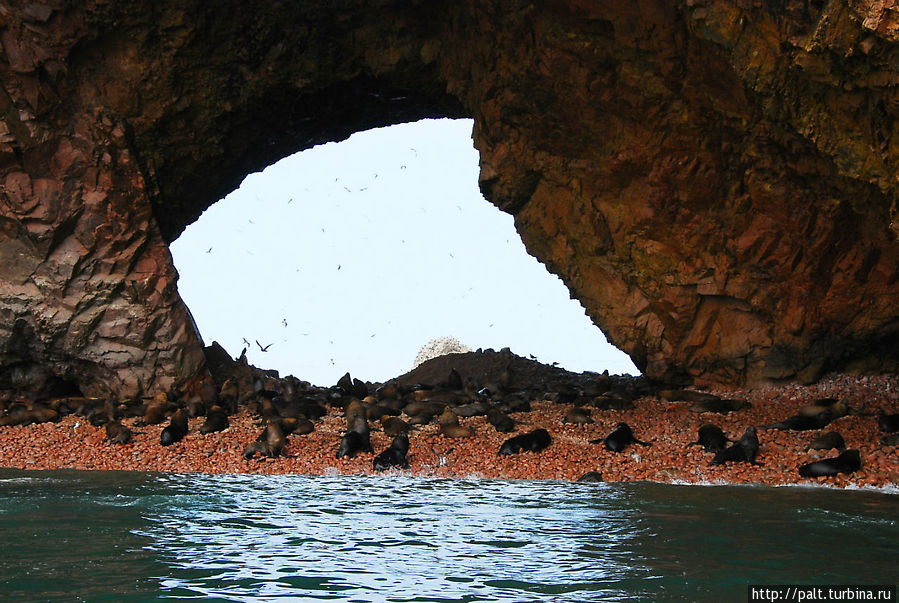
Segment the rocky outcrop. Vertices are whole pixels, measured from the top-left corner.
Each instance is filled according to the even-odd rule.
[[[246,175],[289,153],[366,128],[431,116],[472,116],[481,160],[480,187],[490,201],[512,214],[529,250],[563,279],[597,324],[653,380],[733,383],[796,378],[809,381],[828,369],[896,370],[899,359],[899,211],[897,204],[899,13],[890,3],[735,0],[528,3],[448,2],[301,3],[78,0],[4,3],[0,8],[0,388],[57,387],[135,396],[178,385],[205,372],[201,341],[179,296],[167,242]]]

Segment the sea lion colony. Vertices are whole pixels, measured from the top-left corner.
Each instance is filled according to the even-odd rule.
[[[81,465],[63,458],[47,463],[35,461],[41,455],[4,444],[1,450],[4,466],[82,466],[171,470],[165,458],[166,450],[204,448],[193,464],[185,452],[171,452],[187,471],[358,472],[408,467],[415,474],[577,478],[590,472],[592,479],[653,479],[661,481],[755,481],[765,483],[800,481],[799,469],[834,455],[823,439],[817,451],[803,431],[812,423],[843,433],[849,446],[859,457],[861,466],[845,462],[824,464],[843,470],[842,477],[821,469],[803,470],[813,478],[834,483],[886,483],[899,481],[895,449],[879,443],[895,405],[895,377],[884,377],[894,393],[850,401],[821,396],[769,404],[767,410],[736,396],[721,396],[693,390],[654,391],[642,378],[545,373],[515,380],[512,375],[530,370],[523,358],[489,351],[465,354],[500,360],[494,370],[466,372],[453,366],[451,357],[429,361],[432,376],[442,368],[444,379],[416,382],[427,370],[381,384],[367,384],[346,374],[334,387],[323,388],[231,361],[218,375],[218,391],[204,383],[190,390],[129,403],[83,398],[47,400],[0,399],[0,425],[58,421],[72,432],[86,433],[87,426],[101,428],[106,449],[96,457],[117,456],[111,450],[135,447],[154,461],[135,467],[103,458]],[[97,436],[89,434],[83,446],[93,446]],[[638,454],[627,446],[633,443],[645,446]],[[230,442],[242,432],[238,451]],[[727,447],[742,432],[744,437]]]

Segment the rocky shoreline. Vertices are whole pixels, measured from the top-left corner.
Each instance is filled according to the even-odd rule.
[[[649,387],[642,378],[570,373],[502,352],[488,350],[440,357],[389,383],[387,389],[351,380],[330,388],[318,388],[220,356],[218,365],[211,363],[215,381],[237,383],[243,391],[226,430],[201,434],[205,416],[188,418],[188,435],[168,446],[160,445],[161,432],[170,423],[167,416],[158,424],[140,425],[143,419],[120,404],[113,417],[133,432],[128,444],[108,442],[101,404],[42,423],[0,426],[0,467],[27,469],[74,469],[220,473],[310,474],[315,475],[374,474],[372,459],[392,442],[378,416],[367,417],[372,451],[338,459],[335,454],[348,425],[343,413],[350,400],[363,400],[370,414],[380,415],[391,406],[404,408],[396,417],[410,422],[410,404],[430,405],[436,415],[409,428],[408,468],[388,471],[417,476],[575,480],[589,472],[598,472],[606,482],[644,480],[671,483],[827,484],[834,486],[899,487],[899,456],[896,445],[884,445],[877,412],[895,413],[899,407],[899,376],[831,375],[811,386],[793,384],[713,391],[681,390],[665,391]],[[714,453],[694,445],[700,425],[713,422],[735,441],[749,425],[758,426],[758,464],[735,461],[713,466]],[[245,451],[268,423],[306,404],[315,404],[323,416],[313,418],[310,433],[287,435],[282,455],[245,457]],[[837,449],[807,451],[809,442],[826,430],[841,433],[847,448],[860,451],[861,469],[833,477],[801,478],[799,466],[838,455]],[[849,411],[816,430],[761,429],[797,413],[804,407],[826,399],[844,402]],[[515,424],[513,432],[499,432],[483,414],[457,417],[465,437],[447,437],[437,422],[437,412],[449,407],[464,415],[481,401],[486,407],[503,406]],[[553,443],[541,451],[500,456],[499,449],[509,437],[541,428],[548,430]],[[625,421],[648,446],[630,445],[621,452],[608,451],[598,442]],[[198,394],[184,394],[168,402],[168,415],[179,407],[196,410]],[[736,401],[742,408],[728,412],[708,412],[713,400]],[[17,400],[7,395],[4,416],[10,417]],[[222,402],[222,392],[204,403]]]

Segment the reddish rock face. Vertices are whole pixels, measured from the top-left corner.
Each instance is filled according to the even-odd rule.
[[[301,3],[60,1],[3,3],[0,12],[0,389],[77,388],[83,392],[140,395],[175,386],[205,372],[201,341],[178,292],[167,243],[247,174],[293,152],[370,127],[434,116],[475,117],[475,143],[481,153],[481,189],[490,201],[512,214],[529,251],[560,275],[600,328],[654,380],[735,383],[787,379],[812,380],[829,369],[896,370],[899,361],[899,209],[897,205],[899,12],[876,0],[842,3],[736,0],[518,3],[454,2]]]

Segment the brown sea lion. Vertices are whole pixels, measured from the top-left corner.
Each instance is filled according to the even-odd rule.
[[[515,421],[505,412],[501,408],[493,407],[487,412],[487,419],[490,424],[494,426],[497,431],[507,433],[511,432],[515,430]]]
[[[393,417],[388,415],[383,415],[380,420],[384,433],[389,436],[396,436],[409,430],[410,426],[407,422],[397,417]]]
[[[106,437],[109,442],[113,444],[126,444],[130,442],[132,438],[132,433],[130,429],[117,420],[106,422],[105,429]]]
[[[581,425],[594,423],[594,421],[589,410],[582,407],[574,406],[566,414],[561,421],[564,423],[569,423]]]
[[[138,422],[139,425],[154,425],[160,423],[165,420],[168,407],[168,397],[166,393],[162,392],[154,397],[152,401],[147,404],[143,417]]]
[[[286,438],[278,422],[274,421],[269,423],[256,440],[247,446],[243,454],[244,459],[248,460],[254,457],[258,453],[262,456],[274,458],[283,454],[286,443]]]

